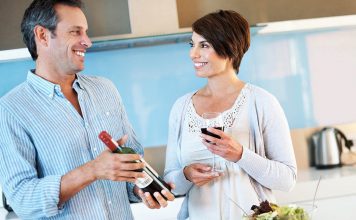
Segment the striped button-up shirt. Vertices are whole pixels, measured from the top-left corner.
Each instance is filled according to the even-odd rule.
[[[61,91],[61,87],[43,79],[29,71],[26,81],[15,88],[0,99],[0,181],[4,192],[10,204],[21,218],[28,219],[134,219],[128,202],[137,200],[133,193],[133,185],[125,182],[117,182],[106,180],[99,180],[86,187],[65,203],[63,207],[58,207],[61,177],[70,171],[96,158],[106,147],[98,138],[98,134],[103,130],[107,130],[116,140],[128,133],[129,139],[125,144],[143,155],[143,150],[136,137],[125,112],[120,95],[113,84],[107,79],[77,74],[77,78],[73,84],[73,88],[77,93],[82,115],[78,113],[74,107],[65,97]]]

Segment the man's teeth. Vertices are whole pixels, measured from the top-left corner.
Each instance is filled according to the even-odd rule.
[[[194,63],[194,66],[199,67],[201,67],[207,64],[207,62],[200,62],[198,63]]]
[[[80,56],[84,57],[85,55],[85,53],[84,52],[76,51],[75,50],[75,55],[76,53],[79,57]]]

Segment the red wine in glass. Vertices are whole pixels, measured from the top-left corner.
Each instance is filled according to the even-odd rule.
[[[201,132],[204,134],[220,139],[222,138],[220,136],[215,134],[208,131],[207,128],[201,128]],[[219,130],[224,131],[224,127],[212,127]],[[205,140],[209,143],[211,141]]]
[[[222,131],[224,130],[224,123],[223,118],[221,113],[217,112],[207,112],[202,114],[203,122],[201,127],[201,131],[202,133],[216,138],[221,139],[221,137],[220,136],[208,131],[207,128],[211,127]],[[212,156],[212,162],[210,163],[212,166],[212,172],[222,172],[222,170],[218,168],[219,162],[216,161],[216,156],[214,153]],[[206,140],[205,141],[209,143],[211,142],[207,140]]]

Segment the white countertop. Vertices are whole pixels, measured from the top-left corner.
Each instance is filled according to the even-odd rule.
[[[317,170],[313,168],[298,171],[298,175],[297,184],[291,192],[286,192],[274,191],[279,204],[292,203],[311,203],[320,175],[322,177],[316,197],[316,205],[318,207],[313,216],[313,220],[332,220],[336,219],[349,220],[356,219],[356,215],[353,210],[356,206],[356,167],[344,166],[345,167],[323,170]],[[132,209],[136,220],[171,220],[176,219],[176,216],[180,208],[183,198],[177,198],[174,202],[170,202],[167,208],[156,210],[147,209],[142,203],[131,204]],[[0,207],[0,220],[11,219],[19,219],[12,213],[7,213],[7,211]]]

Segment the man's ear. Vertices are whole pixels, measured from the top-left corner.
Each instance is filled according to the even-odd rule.
[[[36,25],[34,29],[35,40],[37,43],[42,45],[46,47],[48,46],[48,41],[50,37],[50,31],[46,28],[40,25]]]

